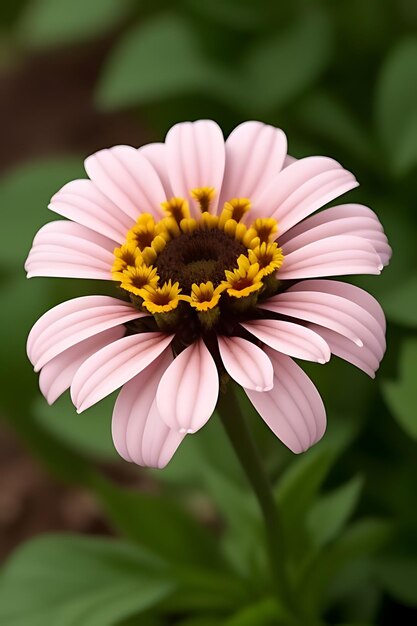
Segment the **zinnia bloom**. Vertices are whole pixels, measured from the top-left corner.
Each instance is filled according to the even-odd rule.
[[[28,337],[28,355],[40,377],[40,389],[50,404],[68,388],[79,413],[121,387],[113,412],[112,430],[115,446],[123,459],[146,466],[165,467],[187,433],[195,433],[208,421],[216,406],[221,381],[224,387],[229,376],[242,386],[253,405],[278,438],[296,454],[307,449],[323,436],[326,421],[325,410],[317,389],[293,358],[326,364],[332,353],[374,376],[385,350],[385,318],[375,298],[354,285],[322,278],[361,273],[379,274],[392,253],[378,218],[370,209],[359,204],[343,204],[311,214],[358,184],[353,175],[331,158],[316,156],[297,160],[289,156],[284,132],[256,121],[242,123],[225,142],[219,126],[210,120],[176,124],[169,132],[164,143],[153,143],[137,149],[124,145],[102,150],[85,159],[85,168],[89,179],[71,181],[53,196],[50,209],[68,219],[50,222],[37,232],[25,266],[29,276],[75,277],[116,281],[118,297],[88,296],[66,301],[41,316]]]

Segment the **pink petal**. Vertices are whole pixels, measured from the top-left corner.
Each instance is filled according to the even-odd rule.
[[[43,315],[39,319],[32,328],[27,339],[27,352],[31,361],[33,361],[33,355],[32,350],[39,336],[44,330],[48,328],[50,324],[71,313],[82,310],[85,308],[96,306],[103,306],[113,304],[126,304],[117,299],[107,296],[85,296],[72,299],[64,302],[56,306],[49,310]]]
[[[349,362],[368,374],[371,378],[375,378],[375,371],[379,368],[380,360],[371,351],[367,346],[359,347],[341,335],[331,330],[309,323],[309,327],[322,336],[326,341],[330,347],[332,353],[337,356]]]
[[[187,433],[179,432],[175,429],[170,429],[163,420],[158,410],[156,401],[154,399],[144,431],[142,448],[143,460],[146,466],[161,469],[167,465]]]
[[[168,174],[167,163],[167,150],[164,143],[151,143],[143,146],[138,149],[139,153],[143,155],[151,164],[157,173],[164,188],[166,197],[170,198],[174,196]]]
[[[74,180],[63,186],[52,198],[49,206],[51,210],[92,230],[102,234],[120,244],[125,240],[126,234],[135,221],[130,218],[99,190],[97,186],[90,180]]]
[[[314,361],[323,364],[330,359],[330,351],[329,347],[320,335],[301,325],[286,321],[264,319],[266,320],[254,320],[240,324],[247,330],[261,341],[273,349],[293,357]]]
[[[170,350],[166,350],[163,354],[123,387],[115,403],[112,422],[112,433],[116,449],[125,460],[144,466],[162,468],[168,463],[185,435],[170,429],[162,419],[157,409],[155,399],[158,386],[161,378],[167,368],[172,361],[172,354]]]
[[[190,196],[190,191],[195,188],[208,187],[215,187],[216,195],[210,207],[210,212],[216,214],[223,179],[225,164],[225,147],[222,132],[218,125],[210,120],[200,120],[195,122],[185,122],[177,124],[171,128],[167,135],[166,140],[168,171],[173,192],[175,196],[186,198],[190,201],[190,208],[196,217],[200,214],[199,206]]]
[[[287,167],[293,163],[297,161],[298,160],[294,157],[288,154],[287,154],[284,160],[283,169]]]
[[[384,265],[388,263],[392,252],[377,216],[368,208],[362,205],[348,204],[334,207],[325,210],[307,219],[286,232],[283,237],[279,239],[279,243],[285,255],[312,242],[332,236],[343,235],[351,235],[364,238],[374,247]]]
[[[300,319],[326,327],[346,337],[361,347],[365,344],[381,359],[385,349],[385,340],[384,333],[374,316],[361,306],[347,298],[326,291],[327,284],[334,281],[304,281],[291,287],[285,292],[268,299],[259,306],[264,309],[283,315]]]
[[[348,235],[339,235],[310,243],[284,256],[284,263],[276,275],[281,279],[294,279],[366,273],[371,274],[380,274],[383,267],[380,258],[371,244],[362,238]]]
[[[46,277],[73,278],[103,280],[111,280],[110,273],[101,269],[93,268],[88,264],[68,262],[67,258],[58,257],[55,255],[46,255],[41,258],[33,261],[32,263],[25,265],[28,278],[39,277],[45,276]]]
[[[241,386],[258,391],[263,391],[271,389],[273,384],[273,369],[270,360],[263,350],[251,342],[239,337],[234,337],[218,336],[218,342],[220,354],[225,368],[231,377]]]
[[[97,352],[84,362],[75,375],[71,388],[71,396],[79,414],[126,383],[143,370],[162,353],[172,340],[173,336],[158,332],[148,332],[124,337]]]
[[[115,242],[81,225],[72,222],[59,220],[47,224],[40,229],[34,239],[33,244],[25,264],[25,268],[28,274],[28,278],[35,276],[56,276],[80,278],[94,278],[111,280],[111,269],[114,259],[113,251],[115,246]]]
[[[326,417],[324,405],[318,392],[313,383],[298,365],[290,358],[266,348],[274,368],[274,385],[272,390],[265,392],[246,390],[247,395],[254,406],[269,427],[282,442],[296,454],[304,451],[321,439],[326,427]]]
[[[34,238],[33,245],[57,245],[60,247],[72,249],[72,243],[66,243],[66,240],[78,239],[78,251],[82,254],[91,255],[92,248],[97,257],[104,262],[113,261],[113,253],[115,242],[99,233],[97,233],[86,227],[66,220],[58,220],[47,223],[39,229]]]
[[[169,427],[182,433],[186,432],[193,433],[200,429],[208,420],[214,411],[217,401],[219,389],[219,382],[217,369],[214,361],[203,340],[199,339],[180,353],[174,360],[161,379],[156,398],[158,410]]]
[[[162,217],[162,210],[160,205],[166,198],[163,186],[157,173],[149,161],[136,149],[130,146],[117,146],[102,150],[88,157],[85,162],[85,168],[88,175],[101,191],[132,219],[136,220],[139,214],[143,212],[150,213],[156,217]]]
[[[64,391],[70,387],[75,374],[78,369],[87,358],[105,346],[120,338],[124,335],[125,330],[123,326],[119,326],[110,329],[84,340],[59,354],[47,363],[40,372],[39,381],[39,385],[42,393],[47,400],[48,404],[52,404]]]
[[[28,355],[37,371],[61,352],[82,341],[105,330],[144,316],[145,314],[138,311],[132,305],[113,298],[107,297],[86,296],[59,305],[41,317],[31,330],[28,340]]]
[[[377,322],[382,330],[382,334],[385,334],[386,326],[385,316],[381,306],[378,302],[372,295],[360,288],[352,284],[333,280],[315,280],[313,281],[297,283],[297,290],[312,288],[343,297],[349,299],[367,311]]]
[[[282,169],[287,147],[287,141],[284,131],[257,121],[249,121],[241,124],[235,128],[226,141],[226,165],[223,186],[221,196],[220,207],[226,201],[236,197],[249,197],[254,203],[262,190]]]
[[[255,217],[271,216],[278,221],[279,234],[281,235],[294,225],[330,201],[358,185],[353,175],[343,168],[338,162],[326,157],[307,157],[293,163],[281,171],[260,194],[254,207]]]

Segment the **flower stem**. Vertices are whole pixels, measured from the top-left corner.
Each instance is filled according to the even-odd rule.
[[[249,482],[254,491],[264,518],[271,572],[275,583],[275,590],[281,603],[290,613],[294,613],[293,592],[287,576],[285,548],[282,524],[269,479],[264,468],[257,448],[245,418],[240,410],[238,401],[233,388],[230,384],[226,393],[220,393],[217,409],[227,434]]]

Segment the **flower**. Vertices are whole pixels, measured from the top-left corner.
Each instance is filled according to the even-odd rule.
[[[53,196],[49,208],[67,219],[47,223],[36,235],[25,266],[29,276],[51,276],[113,280],[118,286],[120,297],[98,296],[79,297],[61,304],[44,314],[31,330],[27,346],[29,358],[40,373],[40,389],[50,404],[70,386],[72,400],[80,413],[120,387],[111,425],[115,445],[122,458],[145,466],[162,467],[168,463],[185,435],[200,430],[216,408],[220,385],[230,377],[238,383],[272,431],[296,454],[307,449],[322,437],[326,422],[325,410],[317,389],[293,358],[326,363],[332,354],[349,361],[373,377],[385,351],[385,320],[381,307],[371,295],[349,283],[324,278],[358,273],[379,274],[392,254],[378,217],[361,204],[343,204],[312,213],[358,185],[353,175],[331,158],[316,156],[297,160],[289,156],[284,132],[254,120],[237,126],[225,143],[219,126],[210,120],[176,124],[169,132],[165,141],[138,148],[119,146],[99,151],[84,161],[89,179],[71,181]]]

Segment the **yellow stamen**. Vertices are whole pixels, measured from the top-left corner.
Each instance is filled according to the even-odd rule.
[[[122,272],[130,267],[135,267],[137,264],[142,262],[142,256],[140,251],[134,242],[128,242],[119,247],[114,250],[115,259],[112,268],[112,275],[114,280],[121,280]]]
[[[258,263],[262,277],[270,274],[279,269],[283,263],[284,257],[281,250],[275,242],[271,243],[264,242],[253,249],[248,251],[248,258],[251,263]]]
[[[218,227],[219,219],[218,217],[207,212],[206,212],[202,214],[201,219],[199,223],[199,227],[202,228],[210,230]]]
[[[190,233],[196,230],[198,226],[198,225],[197,221],[193,218],[186,218],[181,221],[180,226],[182,232],[185,233]]]
[[[225,287],[221,285],[215,288],[212,282],[210,281],[198,285],[194,283],[192,286],[191,296],[183,296],[183,299],[189,302],[192,307],[201,312],[205,312],[216,307],[219,302],[222,291],[224,291]]]
[[[276,220],[272,218],[257,218],[248,230],[244,243],[248,247],[253,247],[254,243],[253,240],[258,237],[259,241],[254,244],[257,245],[264,242],[268,243],[273,239],[273,235],[278,231],[278,226]]]
[[[244,241],[247,234],[247,228],[244,224],[236,222],[233,218],[228,219],[227,221],[223,222],[223,226],[220,226],[221,221],[223,216],[220,216],[219,224],[219,228],[221,228],[228,236],[237,240],[238,241]]]
[[[200,188],[196,188],[191,190],[190,195],[199,203],[201,212],[203,213],[209,211],[210,205],[214,197],[216,192],[215,188],[211,187],[202,187]]]
[[[146,213],[141,215],[140,216],[135,225],[127,232],[127,242],[135,243],[141,252],[142,251],[151,246],[155,238],[159,233],[160,229],[158,224],[156,224],[152,215]]]
[[[235,220],[231,218],[225,222],[223,229],[226,234],[230,237],[235,237],[236,230],[237,224],[236,220]]]
[[[146,287],[156,288],[159,279],[156,268],[143,265],[138,267],[130,267],[122,273],[121,283],[121,287],[125,290],[137,295],[141,295],[141,290]]]
[[[235,237],[238,241],[242,241],[245,237],[247,232],[247,228],[244,224],[240,223],[237,223],[235,233]]]
[[[162,232],[161,234],[156,236],[150,246],[146,248],[142,251],[142,259],[145,264],[150,265],[155,262],[156,258],[165,247],[167,242]]]
[[[174,217],[166,217],[158,222],[159,234],[168,240],[176,237],[180,236],[181,232],[179,225]]]
[[[226,280],[221,283],[227,291],[228,295],[233,297],[240,298],[245,297],[252,293],[257,291],[263,287],[261,280],[262,276],[258,263],[251,263],[247,257],[241,254],[238,259],[238,268],[234,270],[225,270]]]
[[[184,297],[179,295],[181,291],[178,281],[172,284],[171,279],[160,287],[154,287],[148,286],[139,291],[143,299],[143,305],[151,314],[167,313],[177,308],[179,301],[184,299]]]
[[[168,217],[171,217],[175,220],[177,224],[180,224],[181,220],[185,218],[189,218],[190,216],[189,204],[185,199],[178,197],[174,197],[164,202],[162,202],[161,205]]]
[[[251,201],[247,198],[234,198],[224,204],[223,210],[230,212],[230,217],[239,223],[244,216],[251,208]]]

